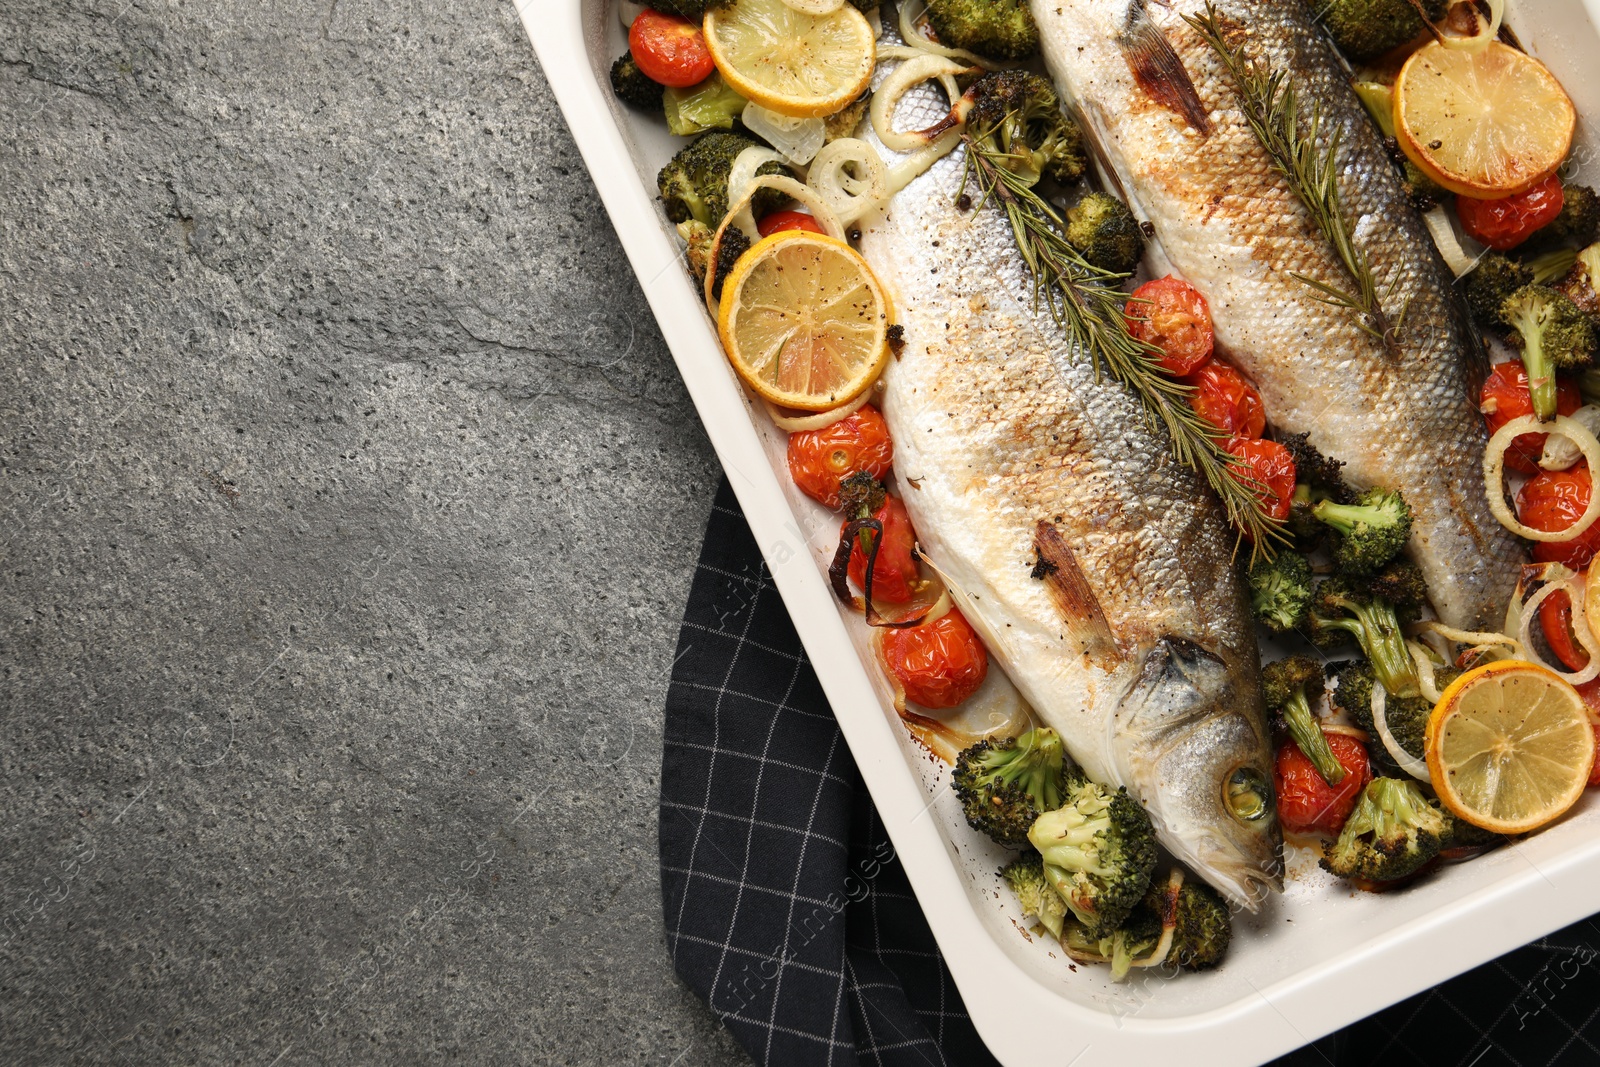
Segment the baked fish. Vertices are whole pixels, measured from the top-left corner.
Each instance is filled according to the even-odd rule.
[[[1216,12],[1229,41],[1293,79],[1303,116],[1320,112],[1324,145],[1338,131],[1338,192],[1357,247],[1367,256],[1388,326],[1388,343],[1363,331],[1353,311],[1325,303],[1295,272],[1348,292],[1355,284],[1244,120],[1228,71],[1199,33],[1183,20],[1206,12],[1204,0],[1174,0],[1168,5],[1125,0],[1033,0],[1048,68],[1137,216],[1154,225],[1158,274],[1170,268],[1203,292],[1211,303],[1218,349],[1257,384],[1271,423],[1288,433],[1309,433],[1311,445],[1346,464],[1344,474],[1357,487],[1380,485],[1400,491],[1414,510],[1410,553],[1423,570],[1437,614],[1450,626],[1498,629],[1523,556],[1517,542],[1491,515],[1482,487],[1481,462],[1486,436],[1477,402],[1487,358],[1452,289],[1451,279],[1333,50],[1302,0],[1223,0]]]
[[[964,152],[959,147],[898,193],[884,212],[862,222],[861,251],[892,295],[906,343],[883,376],[882,408],[895,442],[895,477],[922,546],[964,599],[963,609],[1010,678],[1092,778],[1126,788],[1146,806],[1164,846],[1228,897],[1253,911],[1270,889],[1282,889],[1281,838],[1271,804],[1269,741],[1259,692],[1257,644],[1233,553],[1235,539],[1220,505],[1198,478],[1172,460],[1168,438],[1148,424],[1135,397],[1109,378],[1097,379],[1090,358],[1073,346],[1045,309],[1033,306],[1031,284],[1005,218],[992,207],[958,210]],[[932,127],[950,105],[925,86],[905,96],[895,123],[903,129]]]

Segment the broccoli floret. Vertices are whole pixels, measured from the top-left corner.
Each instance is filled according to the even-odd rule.
[[[981,741],[959,753],[951,779],[969,825],[1005,846],[1026,847],[1030,828],[1038,817],[1061,806],[1064,794],[1065,755],[1059,735],[1049,727],[1038,727],[1015,738]]]
[[[714,276],[712,287],[713,296],[719,300],[722,294],[723,284],[739,258],[752,246],[752,242],[740,227],[730,225],[724,229],[720,241],[715,242]]]
[[[1370,59],[1410,41],[1425,30],[1423,20],[1407,0],[1330,0],[1317,15],[1342,53],[1354,60]],[[1444,16],[1448,0],[1424,0],[1423,6],[1430,20],[1436,22]]]
[[[693,276],[699,281],[703,282],[707,268],[710,262],[714,240],[714,230],[695,219],[691,218],[677,225],[676,229],[679,236],[686,243],[685,260]]]
[[[1035,181],[1042,176],[1063,184],[1079,181],[1087,171],[1088,161],[1080,129],[1062,110],[1059,97],[1050,82],[1039,75],[1019,70],[1006,70],[985,75],[969,87],[961,106],[969,109],[969,131],[973,137],[987,140],[999,151],[1012,157],[1007,165],[1011,171]]]
[[[1315,504],[1312,510],[1315,517],[1341,535],[1334,549],[1334,561],[1341,571],[1351,574],[1369,574],[1384,566],[1403,549],[1411,529],[1411,511],[1401,494],[1375,486],[1360,494],[1354,503],[1343,504],[1330,500]]]
[[[1261,677],[1263,700],[1268,709],[1279,713],[1284,727],[1298,748],[1314,765],[1325,782],[1333,786],[1344,779],[1346,771],[1334,754],[1310,706],[1311,695],[1320,696],[1325,686],[1325,673],[1320,663],[1305,656],[1293,656],[1264,666]]]
[[[1557,217],[1534,233],[1526,245],[1531,248],[1542,248],[1570,242],[1586,245],[1600,239],[1600,197],[1591,187],[1563,184],[1563,205]]]
[[[1474,269],[1462,278],[1463,294],[1474,321],[1482,329],[1503,332],[1503,325],[1499,316],[1500,307],[1512,293],[1534,281],[1532,271],[1521,263],[1501,253],[1490,251],[1482,256]]]
[[[1380,570],[1366,579],[1366,587],[1370,593],[1413,615],[1427,599],[1427,587],[1420,568],[1409,559],[1399,557],[1387,564]]]
[[[1066,904],[1045,877],[1043,861],[1038,854],[1030,854],[1015,860],[1000,869],[1000,874],[1015,895],[1024,914],[1035,916],[1043,927],[1060,941],[1063,933],[1063,924],[1067,914]]]
[[[1594,327],[1580,308],[1560,291],[1549,286],[1530,284],[1516,291],[1501,304],[1501,320],[1513,328],[1512,343],[1521,349],[1522,360],[1528,374],[1533,411],[1541,420],[1550,421],[1557,415],[1557,373],[1578,373],[1593,364],[1596,336]]]
[[[1158,914],[1146,907],[1140,905],[1116,929],[1096,934],[1076,920],[1068,919],[1059,940],[1070,957],[1080,962],[1111,964],[1113,980],[1122,981],[1135,963],[1145,961],[1160,942],[1163,930]]]
[[[1368,747],[1369,759],[1377,771],[1393,775],[1403,774],[1378,737],[1371,709],[1374,676],[1366,659],[1355,659],[1334,665],[1331,669],[1334,685],[1331,697],[1332,703],[1372,737]],[[1426,726],[1434,704],[1423,696],[1397,697],[1385,694],[1385,720],[1395,741],[1408,753],[1419,759],[1424,758]],[[1461,673],[1452,668],[1440,668],[1435,671],[1435,683],[1441,690]]]
[[[1070,956],[1079,961],[1111,963],[1114,977],[1120,981],[1135,962],[1145,966],[1169,963],[1191,970],[1205,970],[1220,963],[1231,941],[1231,919],[1227,906],[1213,890],[1199,882],[1185,880],[1175,887],[1169,879],[1159,879],[1151,885],[1144,899],[1114,931],[1096,936],[1074,919],[1067,920],[1060,940]],[[1167,922],[1173,926],[1173,938],[1164,957],[1158,961],[1150,957],[1160,942]]]
[[[1486,830],[1441,809],[1440,813],[1445,819],[1446,829],[1441,838],[1441,855],[1447,859],[1460,859],[1503,844],[1507,840],[1503,835]]]
[[[1295,552],[1281,551],[1271,559],[1257,558],[1248,572],[1252,611],[1257,621],[1276,633],[1290,633],[1305,624],[1314,591],[1314,583],[1309,561]]]
[[[1375,675],[1390,696],[1403,697],[1416,696],[1421,689],[1415,665],[1404,642],[1399,611],[1405,611],[1408,618],[1414,618],[1413,605],[1396,605],[1374,595],[1357,580],[1343,576],[1336,576],[1319,584],[1308,618],[1313,641],[1323,647],[1335,647],[1349,636],[1355,639],[1370,662]]]
[[[1589,246],[1578,252],[1574,264],[1557,288],[1588,316],[1596,328],[1600,330],[1600,242]]]
[[[1332,498],[1341,502],[1347,502],[1352,496],[1342,477],[1344,462],[1327,457],[1309,442],[1309,433],[1282,435],[1278,440],[1289,452],[1294,462],[1297,480],[1329,494]]]
[[[1412,781],[1382,777],[1370,782],[1334,844],[1327,848],[1320,866],[1339,877],[1385,882],[1407,877],[1438,855],[1447,828],[1445,819]]]
[[[1185,880],[1177,893],[1176,922],[1173,943],[1167,959],[1188,970],[1201,970],[1213,967],[1220,963],[1231,941],[1231,916],[1225,903],[1217,893],[1208,886],[1192,880]],[[1151,896],[1155,896],[1159,887],[1152,887]]]
[[[1138,222],[1128,207],[1114,196],[1100,192],[1090,192],[1067,212],[1066,239],[1088,262],[1106,272],[1116,274],[1131,274],[1137,267],[1143,253],[1144,241]]]
[[[1039,32],[1026,0],[929,0],[927,7],[928,19],[941,44],[951,47],[967,49],[983,56],[998,59],[1022,59],[1033,55],[1039,47]]]
[[[1147,813],[1123,788],[1112,791],[1079,775],[1070,780],[1064,805],[1039,816],[1028,833],[1029,840],[1042,856],[1046,876],[1074,916],[1096,937],[1117,927],[1145,894],[1156,858],[1155,834]]]
[[[1296,548],[1301,554],[1309,554],[1319,549],[1330,536],[1330,530],[1315,518],[1314,509],[1316,503],[1332,498],[1329,494],[1313,486],[1303,483],[1297,484],[1291,497],[1289,515],[1285,521],[1286,528],[1293,537]]]
[[[691,218],[714,230],[728,211],[728,178],[733,162],[742,151],[758,144],[754,139],[736,133],[716,132],[700,137],[678,152],[658,173],[658,189],[668,219],[677,224]],[[764,189],[758,192],[752,205],[757,216],[781,206],[786,198],[776,190]],[[757,174],[775,174],[788,173],[780,162],[769,161],[757,169]]]
[[[1578,251],[1570,248],[1558,248],[1535,256],[1524,257],[1522,262],[1532,273],[1533,284],[1550,285],[1565,277],[1576,263]]]
[[[653,0],[649,5],[654,10],[698,23],[702,21],[705,14],[709,9],[724,7],[732,0]]]
[[[620,55],[610,69],[610,81],[616,95],[626,103],[639,107],[653,109],[661,107],[664,86],[645,75],[639,67],[629,50]]]
[[[697,85],[686,87],[669,87],[662,93],[662,106],[669,132],[677,136],[689,136],[713,130],[730,130],[741,115],[748,101],[728,85],[719,73],[713,73]]]
[[[854,137],[869,107],[871,97],[869,93],[863,95],[837,112],[824,118],[825,144],[843,138]]]

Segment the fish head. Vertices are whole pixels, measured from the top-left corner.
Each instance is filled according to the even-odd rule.
[[[1166,635],[1157,640],[1113,718],[1111,745],[1123,780],[1146,807],[1163,846],[1235,904],[1254,912],[1271,892],[1283,889],[1282,838],[1273,802],[1269,747],[1258,689],[1245,672],[1232,670],[1222,658],[1186,639]]]

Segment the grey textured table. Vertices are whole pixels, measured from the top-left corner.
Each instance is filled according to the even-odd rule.
[[[654,846],[661,707],[678,622],[717,466],[510,5],[492,0],[257,0],[0,0],[0,499],[4,515],[0,616],[0,1063],[431,1063],[692,1064],[747,1062],[706,1010],[673,977],[663,943]]]

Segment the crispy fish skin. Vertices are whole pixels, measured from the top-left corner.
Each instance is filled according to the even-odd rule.
[[[1281,884],[1281,837],[1270,807],[1256,820],[1236,818],[1225,801],[1227,783],[1239,773],[1269,792],[1271,754],[1259,691],[1257,646],[1233,555],[1234,539],[1220,505],[1197,478],[1174,462],[1166,436],[1150,428],[1135,398],[1109,378],[1101,378],[1043,310],[1032,307],[1030,282],[1005,219],[992,207],[964,213],[954,205],[961,185],[961,148],[898,193],[885,213],[864,223],[861,250],[893,296],[907,344],[885,373],[882,407],[895,441],[898,486],[928,556],[968,595],[964,610],[1015,684],[1093,779],[1126,786],[1148,809],[1164,845],[1230,898],[1251,909]],[[944,106],[929,93],[907,95],[898,126],[929,126]]]
[[[1255,381],[1273,425],[1289,433],[1307,432],[1320,451],[1346,462],[1345,476],[1358,487],[1380,485],[1399,490],[1414,509],[1411,555],[1423,569],[1437,613],[1447,624],[1474,629],[1498,628],[1523,556],[1517,540],[1492,517],[1483,492],[1480,463],[1487,435],[1476,403],[1487,359],[1453,292],[1451,279],[1329,44],[1300,0],[1225,0],[1218,9],[1226,32],[1240,34],[1248,53],[1291,75],[1300,94],[1302,117],[1319,108],[1325,136],[1340,131],[1339,192],[1357,244],[1369,258],[1385,313],[1397,327],[1390,351],[1358,326],[1352,312],[1321,302],[1296,272],[1349,291],[1354,284],[1246,123],[1221,60],[1180,16],[1203,14],[1204,0],[1130,7],[1128,0],[1034,0],[1046,61],[1065,98],[1073,102],[1137,215],[1153,223],[1161,253],[1175,271],[1206,294],[1214,317],[1218,350]],[[1183,63],[1211,130],[1204,134],[1162,98],[1173,86],[1136,77],[1129,57],[1132,26],[1147,18]]]

